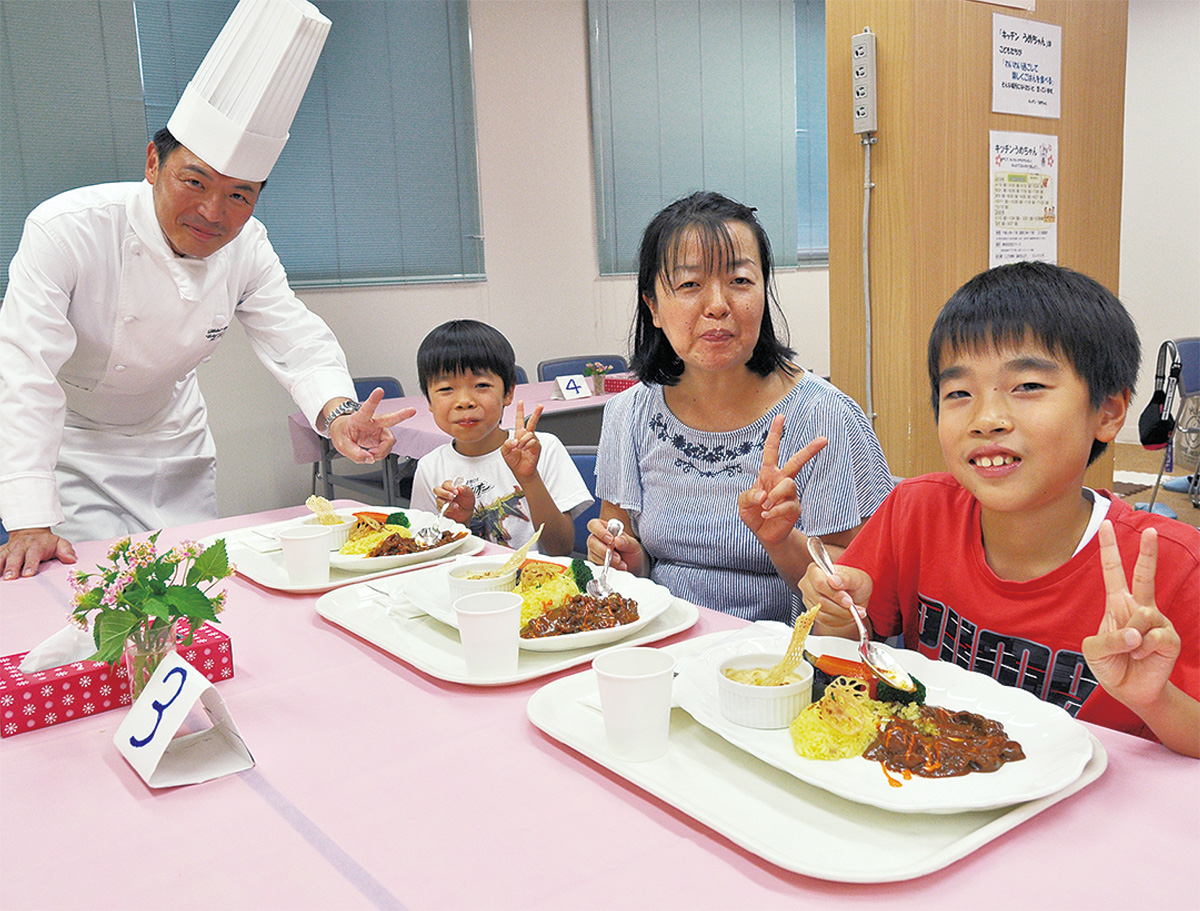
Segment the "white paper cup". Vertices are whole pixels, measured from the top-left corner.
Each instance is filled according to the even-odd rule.
[[[647,761],[661,757],[667,751],[675,660],[673,656],[658,649],[645,647],[630,647],[605,652],[593,659],[592,666],[596,674],[609,751],[617,758],[629,761]]]
[[[282,547],[289,584],[300,587],[324,585],[329,582],[330,553],[333,530],[331,526],[299,525],[282,529],[278,533]]]
[[[482,678],[500,678],[515,675],[518,667],[520,618],[522,599],[519,594],[512,592],[488,591],[461,596],[453,602],[464,654],[468,676]]]

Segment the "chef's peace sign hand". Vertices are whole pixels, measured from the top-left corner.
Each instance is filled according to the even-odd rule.
[[[387,456],[396,442],[390,427],[415,415],[417,410],[411,407],[385,415],[375,415],[376,409],[384,397],[382,388],[375,388],[357,412],[335,420],[329,430],[331,442],[339,452],[356,463],[372,463]]]
[[[535,474],[540,456],[540,442],[536,436],[535,430],[544,408],[540,403],[526,422],[524,414],[524,404],[522,400],[517,400],[514,427],[511,436],[502,444],[501,453],[505,462],[519,481],[525,481]]]
[[[1099,528],[1100,556],[1106,595],[1104,615],[1096,635],[1083,639],[1082,648],[1088,665],[1103,688],[1123,703],[1135,710],[1152,702],[1162,693],[1181,650],[1181,641],[1171,622],[1157,609],[1154,592],[1158,547],[1157,530],[1148,527],[1141,535],[1139,552],[1132,576],[1132,590],[1128,587],[1112,523],[1106,519]]]
[[[801,468],[817,453],[827,445],[826,437],[817,437],[789,458],[782,468],[779,467],[779,453],[785,417],[778,414],[773,420],[764,443],[762,466],[754,484],[747,490],[740,493],[738,499],[739,518],[765,546],[772,546],[786,539],[800,518],[801,506],[794,479]]]

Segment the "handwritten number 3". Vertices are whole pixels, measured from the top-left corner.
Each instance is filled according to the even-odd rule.
[[[131,746],[140,748],[150,743],[154,737],[162,720],[164,711],[178,698],[185,684],[187,675],[183,668],[177,666],[166,673],[163,678],[163,683],[173,676],[177,674],[180,678],[177,690],[168,701],[164,703],[156,700],[152,702],[152,708],[157,712],[157,718],[151,731],[145,738],[140,739],[131,735],[130,740]]]

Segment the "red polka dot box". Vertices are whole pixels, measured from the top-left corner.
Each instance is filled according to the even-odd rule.
[[[115,667],[101,662],[80,661],[26,675],[18,669],[27,652],[0,658],[0,736],[5,737],[63,723],[129,705],[131,700],[124,666],[119,662]],[[209,624],[203,624],[197,631],[191,644],[177,646],[177,653],[214,683],[232,677],[234,669],[230,638]]]
[[[603,392],[606,394],[612,394],[620,392],[635,385],[639,382],[638,378],[632,373],[606,374],[603,379]]]

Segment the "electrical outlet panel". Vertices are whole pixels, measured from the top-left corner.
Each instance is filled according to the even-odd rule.
[[[853,35],[851,41],[853,132],[858,133],[876,132],[877,127],[876,60],[876,35],[865,27],[863,32]]]

